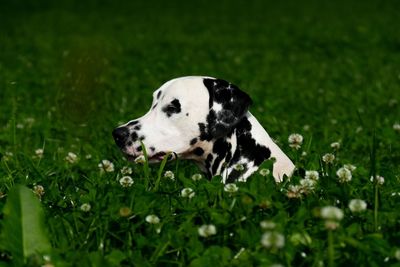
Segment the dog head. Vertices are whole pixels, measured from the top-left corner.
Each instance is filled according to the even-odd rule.
[[[242,117],[247,113],[251,100],[249,96],[237,87],[223,80],[205,77],[190,76],[175,79],[167,82],[153,93],[153,100],[150,110],[143,116],[118,127],[113,132],[113,136],[117,145],[130,160],[142,155],[141,141],[145,145],[150,162],[160,161],[168,152],[179,157],[195,159],[202,156],[204,151],[208,148],[207,144],[220,137],[229,134]]]

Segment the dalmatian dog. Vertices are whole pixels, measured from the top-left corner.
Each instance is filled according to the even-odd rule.
[[[246,181],[249,176],[257,170],[259,165],[267,159],[274,158],[273,171],[274,178],[278,183],[286,176],[290,177],[295,169],[294,164],[274,142],[257,120],[248,110],[252,102],[251,98],[236,86],[224,80],[209,77],[189,76],[174,79],[167,82],[153,93],[153,101],[150,110],[143,116],[118,127],[112,133],[117,145],[129,160],[133,160],[143,154],[141,142],[146,146],[149,162],[160,162],[166,155],[170,155],[172,159],[178,158],[194,160],[209,178],[221,174],[223,183],[229,183],[237,181]],[[237,168],[241,165],[245,168]]]

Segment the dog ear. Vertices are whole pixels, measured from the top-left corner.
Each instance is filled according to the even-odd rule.
[[[207,118],[209,134],[215,138],[227,135],[244,116],[247,112],[252,101],[249,95],[242,91],[236,86],[222,79],[216,79],[206,78],[203,82],[209,93],[209,106],[210,110],[209,117]]]

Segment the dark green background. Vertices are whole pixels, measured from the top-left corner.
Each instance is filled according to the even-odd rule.
[[[319,206],[332,205],[342,208],[346,215],[334,237],[337,264],[344,266],[383,266],[385,258],[390,257],[388,264],[399,263],[393,257],[399,238],[399,216],[400,150],[399,133],[392,128],[400,119],[400,1],[160,1],[0,1],[0,171],[0,210],[5,205],[7,191],[17,182],[32,188],[36,184],[44,185],[45,193],[42,198],[54,261],[62,266],[100,266],[108,263],[143,266],[178,266],[215,264],[261,266],[278,262],[290,266],[317,266],[320,261],[327,262],[326,231],[318,214]],[[146,178],[142,166],[126,162],[112,140],[111,132],[115,126],[145,113],[150,105],[152,92],[168,79],[187,75],[208,75],[231,81],[250,94],[254,102],[251,111],[294,162],[307,170],[328,171],[328,175],[319,180],[316,192],[300,200],[287,199],[287,184],[275,184],[271,177],[254,176],[246,183],[238,183],[239,190],[236,196],[227,195],[219,180],[194,182],[189,178],[199,170],[191,164],[173,162],[165,168],[175,172],[175,182],[162,178],[159,191],[153,187],[159,165],[151,165],[151,175]],[[286,239],[285,249],[272,252],[261,247],[260,239],[263,231],[258,224],[264,219],[273,220]],[[335,172],[347,162],[357,166],[350,184],[340,184]],[[133,167],[134,187],[122,188],[118,182],[120,169],[125,166]],[[351,198],[365,199],[368,210],[354,217],[346,206]],[[198,226],[209,223],[216,224],[218,234],[209,239],[198,237]],[[288,134],[299,132],[305,137],[301,150],[295,151],[287,145]],[[144,222],[147,214],[156,214],[161,218],[162,230],[158,235],[154,227]],[[104,158],[115,163],[115,172],[100,175],[98,164]],[[334,152],[338,160],[327,169],[321,170],[321,155]],[[307,233],[312,240],[312,244],[301,244],[289,240],[298,233]],[[192,187],[197,195],[190,201],[182,200],[180,193],[183,187]],[[385,176],[385,184],[379,188],[370,182],[370,174]],[[129,207],[137,217],[128,219],[119,215],[120,207]],[[75,152],[80,160],[73,165],[64,161],[68,152]],[[240,261],[232,260],[241,247],[249,248]],[[79,207],[84,203],[92,204],[91,212],[83,213]],[[335,152],[329,145],[340,140],[341,148]],[[44,148],[43,159],[34,156],[37,148]],[[0,240],[0,250],[5,251],[8,245]],[[10,261],[6,250],[0,261]],[[294,177],[289,183],[296,184],[299,177]],[[231,211],[232,199],[238,204]],[[6,161],[6,152],[14,152]],[[34,117],[33,125],[26,121]]]

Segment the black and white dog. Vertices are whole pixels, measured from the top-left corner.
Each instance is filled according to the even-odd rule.
[[[180,158],[194,160],[209,177],[221,175],[225,184],[236,181],[245,181],[255,171],[262,162],[272,157],[276,159],[273,168],[273,176],[277,182],[282,181],[284,175],[291,176],[295,168],[293,163],[273,141],[257,120],[248,110],[252,101],[250,97],[236,86],[226,81],[209,77],[190,76],[173,79],[167,82],[154,92],[152,106],[148,113],[141,117],[118,127],[112,132],[116,143],[128,159],[132,160],[142,155],[141,140],[147,149],[148,157],[150,162],[159,162],[168,153]],[[239,164],[245,168],[238,168]]]

